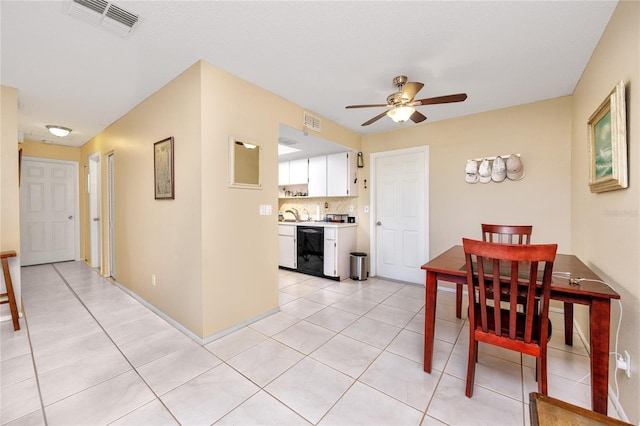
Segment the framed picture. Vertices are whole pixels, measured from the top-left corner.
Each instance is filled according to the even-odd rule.
[[[174,140],[172,136],[161,141],[154,143],[154,183],[155,199],[175,199],[174,184]]]
[[[625,82],[620,81],[605,100],[591,116],[588,121],[590,142],[590,177],[589,184],[591,193],[595,193],[628,188],[628,171],[626,125]]]

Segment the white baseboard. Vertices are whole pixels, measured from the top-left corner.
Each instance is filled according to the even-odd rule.
[[[242,328],[280,311],[279,307],[257,316],[213,335],[202,338],[198,336],[178,322],[156,307],[122,284],[112,279],[112,282],[126,293],[182,332],[197,343],[203,346]]]

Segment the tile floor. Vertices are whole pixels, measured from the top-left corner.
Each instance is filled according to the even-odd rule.
[[[439,291],[433,373],[427,374],[422,370],[424,303],[423,287],[372,278],[362,282],[348,280],[341,283],[280,270],[280,311],[202,347],[80,261],[22,268],[24,315],[19,333],[12,330],[11,321],[1,322],[1,425],[165,425],[256,424],[429,425],[529,424],[528,393],[536,390],[533,359],[481,345],[474,395],[470,400],[464,394],[468,340],[466,321],[454,318],[454,293]],[[554,334],[549,351],[549,394],[579,405],[590,406],[589,359],[578,335],[574,336],[575,347],[563,345],[560,314],[554,314]]]

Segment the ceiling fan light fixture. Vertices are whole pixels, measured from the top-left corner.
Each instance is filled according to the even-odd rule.
[[[387,116],[389,116],[394,122],[398,123],[402,123],[408,120],[415,111],[415,108],[408,106],[400,106],[392,109],[387,112]]]
[[[46,125],[46,126],[50,133],[58,137],[64,137],[68,136],[72,129],[66,127],[55,125]]]

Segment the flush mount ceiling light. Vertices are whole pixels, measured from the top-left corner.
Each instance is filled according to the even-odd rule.
[[[72,130],[72,129],[61,126],[53,125],[46,125],[46,126],[49,131],[49,132],[58,137],[66,137]]]
[[[408,120],[415,111],[415,108],[408,106],[399,106],[401,107],[396,107],[388,111],[387,114],[394,122],[398,123],[402,123]]]

